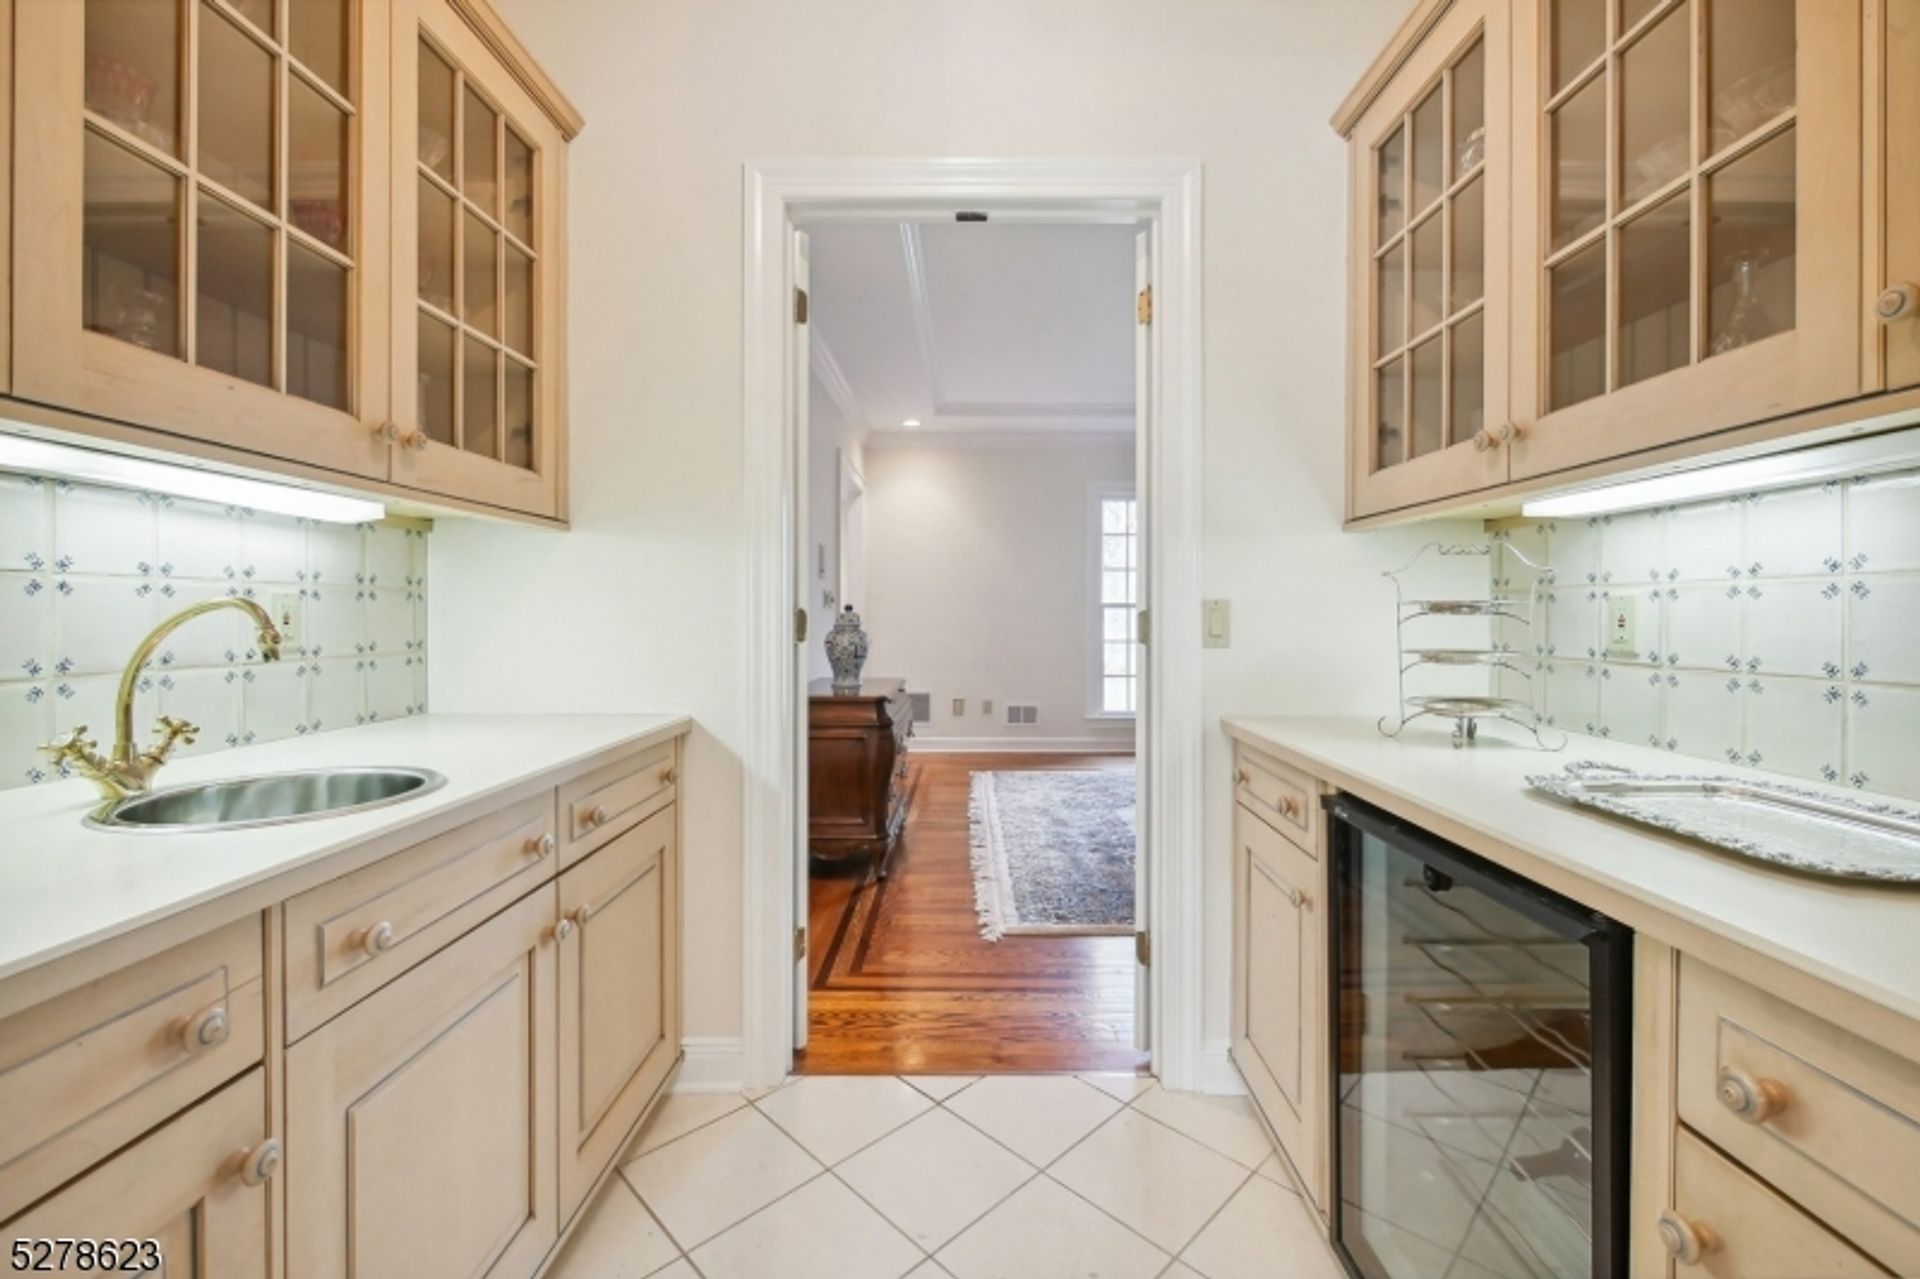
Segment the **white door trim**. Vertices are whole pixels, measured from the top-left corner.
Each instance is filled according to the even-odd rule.
[[[1202,1080],[1203,946],[1202,698],[1200,633],[1202,500],[1201,165],[1191,160],[750,160],[744,170],[744,520],[747,539],[742,841],[742,1015],[745,1083],[776,1083],[791,1065],[792,933],[805,908],[794,900],[796,690],[792,687],[796,557],[803,534],[794,528],[797,451],[791,402],[792,228],[801,223],[834,219],[946,218],[958,209],[983,210],[1001,220],[1150,222],[1153,234],[1155,379],[1142,494],[1152,515],[1145,552],[1154,638],[1145,656],[1153,703],[1141,742],[1148,792],[1142,796],[1153,951],[1150,1010],[1154,1068],[1169,1088],[1198,1087]]]

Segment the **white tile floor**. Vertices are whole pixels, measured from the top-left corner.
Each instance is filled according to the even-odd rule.
[[[1199,1279],[1340,1279],[1339,1270],[1245,1100],[1172,1093],[1126,1076],[1091,1076],[809,1077],[749,1096],[677,1094],[665,1100],[588,1213],[551,1272],[552,1279]]]

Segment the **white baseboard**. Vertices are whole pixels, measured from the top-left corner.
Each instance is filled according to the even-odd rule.
[[[1236,1066],[1232,1063],[1229,1053],[1229,1040],[1222,1038],[1208,1040],[1202,1045],[1197,1082],[1199,1092],[1216,1095],[1244,1095],[1247,1090]]]
[[[745,1056],[743,1039],[737,1037],[684,1037],[682,1041],[684,1059],[672,1090],[681,1093],[725,1093],[743,1091],[745,1084]]]
[[[1012,753],[1084,753],[1135,754],[1135,744],[1132,738],[1090,736],[1076,737],[934,737],[915,734],[910,750],[917,754]]]

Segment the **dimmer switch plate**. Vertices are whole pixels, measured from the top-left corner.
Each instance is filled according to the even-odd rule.
[[[1627,595],[1613,595],[1607,601],[1607,633],[1606,652],[1611,656],[1636,657],[1640,650],[1637,640],[1637,599]]]

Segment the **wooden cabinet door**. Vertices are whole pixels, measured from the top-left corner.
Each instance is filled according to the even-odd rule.
[[[476,26],[473,7],[450,0],[394,0],[392,6],[393,380],[399,437],[393,479],[403,485],[542,516],[561,515],[565,453],[562,344],[565,136]]]
[[[1509,476],[1498,436],[1508,423],[1510,139],[1509,86],[1510,17],[1508,0],[1458,0],[1434,25],[1350,133],[1350,252],[1349,519],[1496,486]]]
[[[554,896],[551,887],[540,889],[294,1045],[286,1055],[289,1150],[294,1151],[287,1183],[288,1273],[296,1279],[333,1279],[345,1275],[448,1279],[531,1274],[558,1236],[554,1146]]]
[[[1892,390],[1920,385],[1920,0],[1885,0],[1882,85],[1884,196],[1878,230],[1884,236],[1885,278],[1867,280],[1868,290],[1885,290],[1875,309],[1884,325],[1886,386]]]
[[[678,1060],[680,1048],[678,937],[679,879],[675,808],[657,812],[568,871],[559,880],[562,929],[567,933],[559,948],[560,1118],[560,1188],[563,1218],[571,1216],[609,1160],[615,1156]]]
[[[1515,312],[1513,372],[1522,431],[1509,447],[1515,480],[1618,457],[1849,398],[1862,390],[1862,3],[1852,0],[1522,0],[1515,4]]]
[[[14,5],[16,74],[14,225],[12,308],[14,392],[24,398],[363,477],[387,478],[390,449],[374,429],[388,414],[388,87],[385,25],[363,19],[357,0],[308,5],[222,5],[200,0],[67,0]]]
[[[265,1152],[267,1111],[263,1070],[257,1069],[185,1112],[3,1227],[9,1249],[21,1240],[113,1240],[117,1248],[139,1240],[136,1258],[148,1257],[143,1241],[152,1240],[166,1276],[187,1279],[266,1279],[270,1247],[267,1180],[277,1168],[277,1149]],[[152,1271],[155,1266],[84,1264],[79,1256],[54,1254],[46,1268],[65,1274],[117,1269]]]
[[[1318,1199],[1317,1179],[1326,1119],[1323,1111],[1327,1001],[1325,974],[1326,948],[1320,865],[1246,808],[1235,806],[1235,932],[1233,1021],[1234,1057],[1254,1099],[1295,1167]]]

